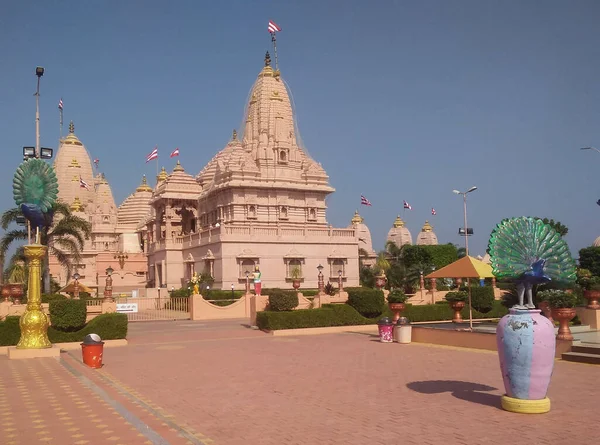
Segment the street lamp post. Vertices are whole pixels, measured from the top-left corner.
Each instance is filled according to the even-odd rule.
[[[234,297],[234,285],[232,282],[231,287],[231,296],[232,300],[236,299]]]
[[[107,302],[112,302],[112,274],[115,270],[110,266],[105,270],[106,274],[106,280],[104,294],[104,301]]]
[[[467,194],[476,190],[478,190],[476,186],[471,187],[471,188],[464,192],[460,192],[459,190],[453,190],[453,193],[464,196],[463,197],[464,222],[464,232],[463,234],[465,238],[465,245],[466,255],[468,256],[469,255],[468,244],[468,239],[467,216],[467,207],[466,198]]]
[[[80,274],[76,272],[75,272],[73,276],[74,280],[75,280],[74,287],[74,299],[79,299],[79,284]]]
[[[339,283],[338,281],[339,292],[341,293],[343,290],[343,274],[342,270],[338,270],[338,277]]]
[[[322,271],[324,267],[320,264],[317,266],[318,272],[318,286],[319,294],[323,294],[324,292],[324,278],[322,272]]]
[[[38,66],[35,71],[37,78],[37,87],[35,95],[36,97],[36,116],[35,120],[36,126],[36,139],[35,154],[36,158],[40,158],[40,121],[39,104],[39,100],[40,80],[44,73],[44,68]]]
[[[246,279],[245,294],[248,295],[250,294],[249,279],[249,274],[250,274],[248,270],[246,270],[245,275]]]

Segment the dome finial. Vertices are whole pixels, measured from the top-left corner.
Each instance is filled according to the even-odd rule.
[[[269,51],[267,51],[265,57],[264,61],[265,63],[265,67],[269,67],[271,64],[271,60],[270,56]]]
[[[69,132],[70,134],[74,134],[74,124],[72,120],[71,119],[69,126]]]
[[[399,214],[394,222],[393,226],[397,228],[398,227],[403,227],[405,224],[403,220],[399,217]]]
[[[350,223],[354,225],[363,223],[364,220],[363,219],[360,215],[358,211],[359,210],[356,210],[354,215]]]
[[[178,160],[176,165],[173,171],[176,172],[180,171],[183,172],[184,170],[184,169],[181,164],[179,160]]]
[[[149,185],[148,187],[146,175],[143,175],[142,182],[140,186],[136,189],[136,192],[147,191],[151,192],[152,190],[150,187]]]
[[[424,225],[423,226],[421,230],[423,232],[432,232],[433,230],[433,228],[427,220],[426,220]]]
[[[165,181],[168,177],[168,175],[164,166],[163,166],[161,170],[161,171],[157,177],[157,182],[160,182]]]
[[[236,129],[233,129],[232,135],[232,139],[233,141],[237,140],[237,133]]]

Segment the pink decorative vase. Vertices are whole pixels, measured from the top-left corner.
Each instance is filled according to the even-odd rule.
[[[545,398],[550,382],[553,369],[556,343],[553,324],[537,310],[530,310],[510,309],[509,313],[502,318],[497,327],[497,345],[506,395],[512,398],[527,400],[540,400]]]

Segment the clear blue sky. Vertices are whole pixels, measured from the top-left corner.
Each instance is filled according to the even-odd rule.
[[[266,25],[270,17],[284,29],[278,36],[280,67],[294,94],[300,133],[309,153],[324,166],[336,191],[328,200],[328,220],[335,226],[347,226],[355,209],[359,209],[371,230],[376,250],[383,248],[385,237],[405,199],[414,207],[404,215],[414,238],[427,218],[433,223],[440,242],[464,243],[456,231],[462,224],[462,200],[451,191],[476,185],[480,189],[469,195],[469,224],[476,231],[470,242],[472,254],[484,253],[490,231],[504,217],[527,215],[558,219],[571,229],[567,238],[574,255],[600,235],[598,178],[600,153],[579,151],[579,146],[600,145],[600,2],[593,0],[553,1],[432,0],[418,1],[301,0],[295,1],[104,1],[3,2],[0,20],[0,139],[5,160],[0,164],[0,209],[12,206],[11,177],[21,158],[21,146],[34,144],[35,65],[47,68],[42,81],[41,112],[42,145],[56,147],[59,130],[58,99],[64,99],[65,131],[69,120],[75,120],[76,132],[106,174],[119,204],[139,183],[142,174],[155,175],[155,164],[145,164],[145,157],[157,144],[169,171],[175,164],[164,155],[179,146],[183,166],[194,175],[228,141],[232,129],[240,124],[247,96],[271,44]],[[359,207],[361,193],[373,202],[373,207]]]

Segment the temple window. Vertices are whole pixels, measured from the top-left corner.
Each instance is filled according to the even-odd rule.
[[[257,218],[256,213],[256,206],[254,205],[250,205],[248,208],[248,218],[252,219],[256,219]]]
[[[240,273],[239,278],[241,278],[245,279],[246,277],[246,273],[247,271],[251,280],[253,279],[252,273],[253,275],[255,267],[258,263],[258,261],[254,259],[245,259],[240,262]]]
[[[346,259],[337,258],[335,259],[331,259],[330,262],[330,272],[329,277],[337,279],[339,276],[339,271],[342,271],[342,276],[345,277],[346,275],[345,267]]]
[[[300,259],[289,259],[287,260],[286,269],[286,278],[291,280],[292,276],[292,271],[296,268],[298,268],[300,272],[300,278],[304,277],[303,276],[302,269],[302,260]]]
[[[280,212],[280,219],[288,219],[288,211],[287,207],[283,206],[285,207],[281,207]]]
[[[309,211],[308,219],[313,221],[316,220],[316,209],[312,208]]]
[[[285,150],[281,150],[279,153],[279,163],[285,164],[286,162],[287,164],[287,154]]]

